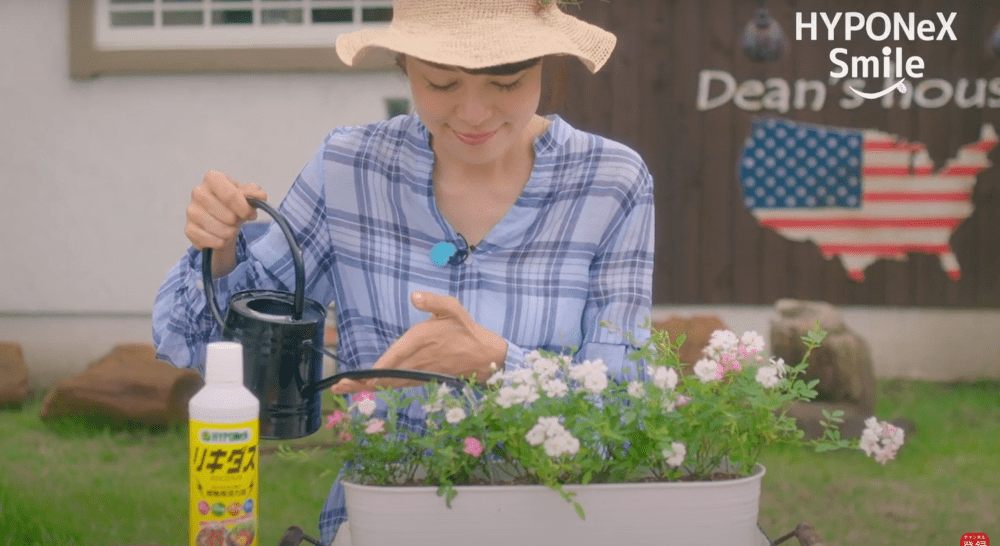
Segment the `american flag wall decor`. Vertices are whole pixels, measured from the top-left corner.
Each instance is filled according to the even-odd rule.
[[[952,280],[960,277],[960,267],[948,241],[954,231],[974,211],[971,198],[977,175],[991,165],[986,156],[999,140],[991,124],[983,125],[979,141],[965,145],[936,172],[925,146],[879,131],[820,126],[778,118],[756,119],[743,147],[738,170],[745,204],[760,224],[793,241],[813,241],[827,258],[838,256],[852,280],[863,281],[865,268],[880,258],[905,260],[908,252],[922,252],[938,255],[943,269]]]

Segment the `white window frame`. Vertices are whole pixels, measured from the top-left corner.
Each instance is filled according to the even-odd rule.
[[[227,2],[216,0],[205,0],[200,3],[166,3],[161,0],[133,5],[112,3],[108,0],[95,0],[94,34],[96,47],[102,50],[145,50],[168,49],[318,47],[332,45],[338,34],[362,29],[384,27],[385,23],[364,23],[361,19],[362,9],[391,7],[391,0],[301,0],[297,1],[251,0],[240,2]],[[262,24],[260,14],[263,8],[303,9],[303,24]],[[252,24],[212,25],[212,12],[221,8],[234,9],[253,9],[254,16]],[[202,26],[163,26],[162,21],[163,10],[171,8],[182,11],[203,11]],[[312,23],[310,15],[312,8],[352,8],[354,21],[350,23]],[[154,11],[154,26],[111,27],[111,12],[145,12]]]
[[[350,68],[340,61],[335,51],[335,38],[339,33],[379,25],[354,22],[350,24],[330,23],[316,24],[323,29],[323,39],[289,29],[290,25],[274,29],[270,38],[254,33],[250,25],[244,26],[237,39],[235,32],[227,41],[154,37],[158,33],[136,32],[136,27],[128,27],[128,37],[98,36],[100,24],[109,26],[108,0],[66,0],[69,5],[69,73],[73,79],[84,80],[104,75],[125,74],[212,73],[233,72],[356,72],[397,70],[393,53],[377,48],[367,51]],[[339,0],[345,3],[371,7],[383,7],[388,0]],[[311,0],[310,5],[330,5],[338,0]]]

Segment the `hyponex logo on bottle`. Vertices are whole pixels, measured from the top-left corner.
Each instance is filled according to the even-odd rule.
[[[957,37],[951,27],[957,14],[953,12],[947,15],[937,11],[936,20],[928,19],[917,20],[914,13],[903,14],[896,12],[891,15],[881,12],[876,12],[866,16],[857,12],[837,12],[830,15],[824,12],[804,14],[796,12],[796,41],[802,40],[804,31],[809,31],[807,39],[817,41],[821,22],[825,28],[828,41],[832,41],[841,29],[844,41],[850,41],[856,32],[878,43],[891,37],[895,42],[904,39],[911,41],[956,41]],[[880,92],[872,93],[863,93],[850,86],[851,91],[865,99],[879,98],[895,90],[906,93],[905,78],[923,78],[924,60],[918,55],[909,56],[904,59],[903,48],[886,46],[881,49],[882,57],[849,55],[847,48],[833,48],[828,58],[837,67],[829,73],[832,78],[842,78],[848,76],[852,78],[883,77],[900,79]]]
[[[214,444],[243,443],[250,441],[252,438],[252,430],[248,428],[243,429],[223,430],[202,429],[199,435],[201,442],[205,443]]]

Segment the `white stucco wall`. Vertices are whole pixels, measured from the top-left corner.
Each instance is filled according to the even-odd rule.
[[[0,26],[0,114],[5,130],[0,131],[0,179],[4,229],[0,229],[0,312],[148,312],[157,287],[188,244],[182,232],[191,190],[209,169],[220,169],[241,182],[257,182],[276,204],[330,129],[342,125],[366,123],[386,118],[385,98],[410,96],[405,80],[399,73],[365,74],[224,74],[165,76],[109,76],[78,82],[68,76],[68,1],[4,0]]]
[[[409,96],[405,81],[397,74],[270,74],[101,77],[88,82],[68,78],[67,0],[4,0],[0,16],[0,193],[0,340],[22,344],[35,388],[45,388],[78,371],[119,343],[150,342],[150,310],[157,287],[188,244],[182,232],[189,193],[208,169],[221,169],[240,181],[262,184],[276,204],[331,127],[368,122],[385,117],[384,99]],[[993,311],[945,311],[844,308],[846,322],[870,342],[878,377],[908,377],[939,380],[1000,378],[1000,313]],[[767,332],[771,309],[765,306],[706,306],[657,308],[656,315],[718,314],[732,329]]]

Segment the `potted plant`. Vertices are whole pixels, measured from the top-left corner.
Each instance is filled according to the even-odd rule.
[[[414,543],[467,544],[472,536],[503,536],[499,543],[606,543],[627,536],[651,543],[702,544],[754,544],[761,481],[765,470],[757,461],[764,447],[779,442],[802,442],[803,434],[784,410],[793,402],[815,398],[814,382],[800,380],[810,351],[821,344],[826,333],[815,330],[802,338],[808,350],[798,365],[763,355],[764,340],[755,333],[714,332],[701,360],[689,368],[679,361],[678,350],[685,338],[655,330],[631,357],[636,363],[636,377],[623,381],[610,380],[603,362],[572,362],[566,355],[533,352],[525,369],[496,372],[483,388],[460,393],[443,386],[381,392],[388,411],[377,411],[376,395],[367,391],[344,400],[326,424],[343,440],[336,450],[346,463],[344,481],[354,545]],[[903,431],[871,418],[860,441],[839,438],[836,414],[827,414],[826,437],[810,442],[818,450],[858,447],[884,464],[895,456],[903,441]],[[396,408],[420,403],[428,413],[424,432],[409,431],[396,420]]]

